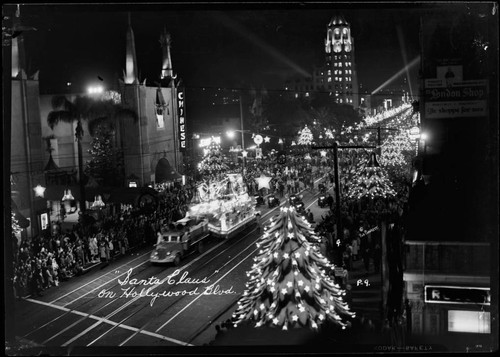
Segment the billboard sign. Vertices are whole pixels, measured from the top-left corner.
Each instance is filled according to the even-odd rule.
[[[487,112],[487,102],[488,88],[486,80],[477,80],[457,82],[447,85],[446,79],[430,79],[425,81],[425,119],[432,119],[462,117],[477,117],[486,116]]]
[[[435,303],[458,304],[467,304],[490,305],[491,297],[489,288],[458,286],[447,286],[425,285],[425,303]]]
[[[178,121],[179,149],[182,153],[186,148],[186,135],[185,112],[185,106],[184,93],[184,89],[179,88],[177,92]]]

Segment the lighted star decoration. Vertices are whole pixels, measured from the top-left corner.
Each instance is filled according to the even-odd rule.
[[[36,198],[37,197],[44,197],[44,192],[47,189],[39,184],[34,188]]]
[[[321,157],[326,157],[327,152],[325,150],[321,150],[323,151],[320,151]]]
[[[247,157],[248,153],[246,150],[243,150],[242,152],[242,156],[245,157]]]
[[[256,180],[258,184],[258,189],[265,188],[270,189],[270,184],[269,184],[272,178],[271,177],[267,177],[262,175],[263,176],[259,176],[261,177],[256,178]]]
[[[265,138],[264,136],[264,141],[265,143],[269,143],[270,141],[270,137],[266,136]]]

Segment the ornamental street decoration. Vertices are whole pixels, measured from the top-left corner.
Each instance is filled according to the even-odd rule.
[[[327,274],[336,268],[321,254],[317,245],[309,241],[315,234],[309,223],[299,216],[294,208],[281,208],[280,216],[266,228],[264,234],[256,245],[260,249],[258,255],[254,259],[254,263],[247,275],[249,279],[242,297],[238,300],[238,306],[232,317],[235,327],[242,322],[247,321],[255,322],[255,327],[268,326],[286,330],[293,328],[308,328],[314,330],[319,329],[321,325],[328,322],[344,329],[350,326],[350,319],[355,317],[355,313],[350,311],[348,304],[342,300],[345,293]]]
[[[257,181],[259,190],[263,188],[271,189],[270,188],[270,182],[272,179],[272,177],[267,177],[263,175],[261,175],[261,176],[255,179]]]

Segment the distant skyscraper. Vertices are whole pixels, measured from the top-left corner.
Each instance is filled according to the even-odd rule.
[[[325,51],[326,55],[324,64],[314,67],[312,77],[305,78],[299,77],[288,80],[285,85],[286,90],[295,91],[295,97],[309,97],[310,93],[316,91],[327,92],[334,98],[337,103],[350,105],[357,110],[359,106],[359,92],[354,53],[354,39],[351,35],[351,29],[349,23],[340,15],[335,15],[327,26],[327,35],[325,41]]]
[[[358,83],[355,63],[354,46],[354,39],[351,35],[351,29],[349,23],[340,15],[335,15],[327,26],[327,35],[325,42],[326,61],[324,74],[325,82],[324,88],[330,91],[335,97],[338,103],[352,105],[356,110],[359,106]]]

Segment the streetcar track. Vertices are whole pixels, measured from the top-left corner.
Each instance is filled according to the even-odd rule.
[[[165,308],[157,315],[160,315],[170,309],[185,298],[182,296],[173,301]],[[233,257],[221,267],[217,269],[218,271],[238,257],[241,254],[255,243],[255,241],[248,245],[248,247],[244,249]],[[139,333],[140,330],[142,330],[152,322],[149,321],[141,327],[138,332],[137,332],[131,336],[129,336],[126,340],[118,345],[121,346],[132,338]],[[144,309],[149,305],[142,305],[134,312],[127,317],[127,319],[131,318]],[[244,239],[255,231],[255,229],[244,235],[239,241]],[[218,257],[219,256],[215,256],[205,263],[206,264]],[[204,266],[200,266],[199,268],[195,270],[195,273],[203,267]],[[154,289],[159,285],[157,285],[151,288]],[[173,287],[170,289],[165,291],[171,291]],[[136,300],[140,297],[136,297],[135,300]],[[229,248],[224,251],[225,253]],[[204,296],[202,294],[198,296]],[[159,329],[155,331],[157,333]],[[209,284],[212,285],[214,284]]]
[[[224,240],[197,258],[185,265],[177,269],[181,271],[187,268],[193,264],[212,251],[224,245],[224,244],[228,244],[228,240]],[[126,303],[116,310],[110,313],[106,318],[111,317],[118,313],[133,303],[137,301],[140,297],[135,297]],[[206,262],[205,264],[215,259],[226,252],[231,249],[234,244],[233,244],[226,248]],[[139,310],[132,314],[128,318],[133,316],[148,305],[142,306]],[[246,235],[238,239],[235,243],[244,240],[248,235],[247,233]],[[193,271],[196,272],[204,266],[200,266]],[[174,305],[178,301],[174,301],[167,309]],[[101,323],[95,323],[92,328],[96,327]],[[118,301],[118,297],[112,301]],[[167,290],[171,291],[174,286]],[[93,300],[98,298],[99,297],[94,297]],[[113,286],[117,286],[120,284],[116,284]],[[152,291],[156,286],[151,289]],[[170,273],[167,277],[171,275]],[[65,345],[68,343],[66,341]],[[87,332],[88,328],[85,332]]]
[[[130,340],[146,327],[152,321],[150,321],[145,324],[138,330],[121,343],[118,345],[121,346]],[[147,307],[147,305],[141,306],[134,312],[121,321],[123,322],[126,321]],[[167,310],[185,298],[180,297],[174,301],[160,312],[159,316],[160,315]],[[177,316],[181,312],[185,310],[184,308],[168,321],[158,329],[154,332],[157,332]],[[239,256],[243,252],[249,248],[256,243],[259,238],[258,236],[257,239],[251,243],[248,247],[236,255]],[[102,337],[110,331],[108,330],[103,334],[87,345],[87,347],[91,345]],[[237,257],[233,257],[230,261],[225,263],[222,267],[219,268],[215,271],[219,271],[235,259]],[[230,247],[224,250],[224,251],[210,259],[206,264],[213,260],[223,253],[230,249]],[[278,208],[276,207],[263,214],[263,217],[269,215]],[[138,300],[141,297],[136,297],[123,306],[128,306],[132,303]],[[255,229],[248,233],[237,241],[238,242],[246,238],[247,236],[255,231]],[[286,199],[278,206],[280,207],[286,204]],[[197,298],[187,305],[188,306],[204,294],[197,296]],[[202,268],[201,266],[193,272],[196,272]],[[313,204],[315,200],[313,199],[311,204],[307,207],[309,207]],[[299,194],[305,191],[306,190],[301,190]],[[255,253],[256,248],[250,255]],[[157,287],[157,286],[152,287],[151,290]],[[316,182],[322,179],[320,177]],[[266,220],[270,219],[266,217]],[[165,291],[171,291],[171,289]],[[238,263],[235,267],[239,265]],[[207,326],[205,329],[209,327]],[[244,258],[247,259],[248,257]]]
[[[126,326],[123,323],[141,311],[147,306],[139,306],[138,310],[120,321],[119,323],[113,322],[107,319],[122,311],[131,304],[138,300],[140,296],[131,300],[117,309],[111,312],[104,318],[92,315],[95,313],[103,309],[114,302],[116,302],[118,299],[113,300],[90,313],[85,313],[84,317],[72,325],[72,327],[77,325],[88,318],[101,319],[96,324],[85,330],[85,333],[101,324],[105,320],[115,326],[112,329],[107,331],[89,344],[89,346],[97,341],[116,327],[121,326]],[[150,253],[150,249],[148,252],[114,269],[102,276],[91,281],[80,287],[69,292],[64,295],[57,298],[52,302],[57,302],[63,298],[77,292],[83,288],[102,279],[110,273],[128,265],[134,261],[142,258]],[[226,248],[206,262],[204,263],[206,264],[214,260],[231,249],[232,246],[246,238],[256,230],[254,228],[253,230],[233,242],[230,246]],[[200,256],[179,269],[181,271],[193,264],[212,251],[228,243],[226,239],[212,248]],[[116,280],[115,279],[111,279],[79,297],[64,305],[63,307],[74,303],[83,297]],[[67,309],[66,313],[58,317],[25,335],[27,336],[37,331],[58,319],[72,312],[77,312],[77,309]],[[141,329],[133,328],[136,332],[122,343],[125,343],[139,333],[146,332],[144,329],[149,323],[148,321]],[[261,216],[266,218],[266,222],[270,217],[265,217],[270,215],[279,207],[285,205],[287,201],[285,199],[279,206],[270,210]],[[180,298],[173,301],[169,306],[162,310],[162,313],[169,309],[183,299],[181,296]],[[82,336],[82,332],[79,335],[75,336],[64,344],[62,345],[65,346]],[[215,271],[217,272],[221,270],[237,257],[235,257]],[[150,267],[151,266],[146,266],[138,272],[134,272],[134,277]],[[97,296],[78,305],[79,307],[98,298]],[[258,240],[258,236],[247,248],[242,251],[237,256],[252,246]],[[211,325],[209,324],[195,336],[191,338],[191,340],[204,331]],[[142,266],[150,260],[147,260],[132,268],[133,269]],[[49,341],[56,337],[66,330],[61,331],[47,340]],[[204,266],[199,266],[194,271],[196,274]],[[120,284],[117,283],[111,286],[112,288],[116,287]],[[125,275],[127,273],[124,273],[117,277]],[[299,194],[305,191],[303,189]],[[251,254],[255,253],[255,249]],[[234,305],[234,301],[231,305],[230,306]],[[172,288],[167,291],[171,291],[173,287]],[[314,198],[312,204],[314,203]]]
[[[92,280],[85,284],[65,294],[50,302],[51,304],[55,304],[56,302],[69,295],[77,291],[94,282],[103,278],[107,275],[111,273],[111,271],[104,275]],[[131,263],[135,260],[142,258],[144,255],[149,254],[149,252],[145,254],[144,254],[139,257],[136,258],[117,268],[117,269],[121,268],[121,267]],[[139,266],[145,263],[142,263],[137,266]],[[69,304],[69,303],[65,305],[62,306],[65,306]]]

